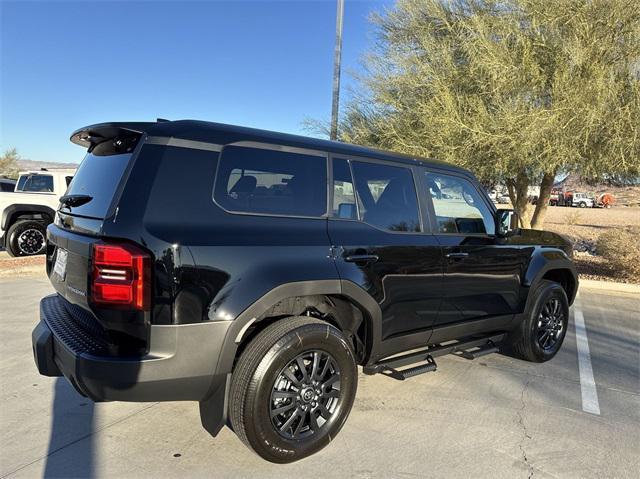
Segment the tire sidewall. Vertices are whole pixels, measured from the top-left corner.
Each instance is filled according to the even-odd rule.
[[[560,285],[556,283],[549,283],[544,286],[540,292],[532,310],[529,321],[528,336],[531,343],[531,349],[536,357],[541,361],[547,361],[553,358],[561,348],[568,329],[569,307],[566,293]],[[552,298],[559,299],[563,312],[563,328],[561,336],[553,349],[549,350],[544,350],[539,344],[537,339],[538,325],[538,319],[541,311],[545,304]]]
[[[247,418],[245,428],[254,449],[274,462],[291,462],[311,455],[323,448],[337,435],[347,418],[353,404],[357,387],[357,369],[351,348],[340,332],[331,325],[311,324],[295,330],[280,339],[268,352],[260,362],[253,375],[245,401]],[[340,387],[342,395],[330,423],[323,426],[318,434],[299,440],[287,439],[278,434],[271,423],[270,412],[271,391],[278,375],[289,362],[299,355],[310,350],[319,350],[329,353],[334,359],[340,369],[341,377]]]
[[[44,253],[46,249],[46,228],[42,223],[35,221],[20,221],[11,226],[8,232],[7,250],[13,257],[24,256],[33,256]],[[30,229],[37,229],[43,235],[44,239],[43,247],[36,253],[31,254],[25,253],[21,250],[18,244],[18,239],[23,232]]]

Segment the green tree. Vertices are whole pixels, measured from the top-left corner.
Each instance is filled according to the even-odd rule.
[[[16,148],[12,148],[5,151],[0,157],[0,174],[12,178],[16,178],[18,173],[18,161],[20,158]]]
[[[576,172],[589,178],[638,175],[640,168],[640,5],[634,0],[501,0],[399,0],[394,7],[372,18],[377,27],[377,43],[365,60],[365,72],[360,79],[361,91],[347,104],[341,125],[340,140],[386,148],[418,156],[434,157],[472,169],[484,184],[505,183],[523,227],[541,228],[554,179],[559,173]],[[527,203],[527,189],[531,185],[540,187],[540,199],[535,208]]]

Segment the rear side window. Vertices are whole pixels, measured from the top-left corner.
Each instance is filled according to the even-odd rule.
[[[214,197],[217,203],[225,209],[232,212],[279,215],[319,217],[326,213],[326,192],[327,186],[326,157],[275,150],[235,146],[228,146],[223,149],[218,169],[214,191]]]
[[[360,162],[352,162],[353,175],[355,180],[360,218],[365,222],[383,229],[396,232],[421,232],[417,197],[412,172],[407,168]]]
[[[114,142],[108,141],[97,145],[89,154],[88,152],[72,179],[67,190],[66,195],[90,195],[91,200],[79,206],[72,207],[69,211],[73,214],[102,219],[108,215],[109,209],[125,171],[130,161],[135,143],[122,148],[124,152],[119,148],[114,149]]]
[[[17,191],[32,192],[54,192],[53,179],[52,175],[36,174],[31,174],[20,177],[20,182],[19,180]]]
[[[337,218],[346,219],[357,219],[357,212],[355,195],[350,168],[347,160],[337,158],[333,160],[333,203],[332,216]]]

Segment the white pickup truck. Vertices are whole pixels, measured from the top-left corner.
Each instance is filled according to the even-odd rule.
[[[75,172],[75,169],[43,169],[39,170],[20,172],[14,192],[0,192],[0,228],[1,244],[11,256],[26,256],[44,253],[46,245],[46,227],[54,220],[55,212],[58,207],[60,197],[63,196]]]

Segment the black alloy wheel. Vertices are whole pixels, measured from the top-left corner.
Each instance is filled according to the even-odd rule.
[[[234,368],[229,394],[229,416],[232,429],[245,444],[266,460],[276,463],[290,463],[314,454],[329,444],[337,435],[348,417],[356,394],[358,373],[351,343],[338,328],[326,322],[309,317],[288,317],[276,321],[257,334],[245,347]]]
[[[564,328],[565,318],[563,309],[559,299],[555,297],[551,297],[545,304],[540,312],[538,320],[537,340],[540,347],[545,351],[553,351],[563,334]]]
[[[33,228],[26,230],[20,234],[17,241],[18,243],[18,247],[23,255],[33,255],[37,254],[43,250],[46,240],[43,234],[40,230]]]
[[[340,391],[340,370],[335,360],[329,353],[319,350],[310,350],[299,355],[283,368],[275,381],[271,395],[270,413],[273,426],[279,434],[288,439],[298,439],[307,437],[320,431],[332,418],[341,396]]]
[[[517,328],[511,332],[506,342],[516,356],[532,362],[544,362],[553,358],[561,348],[568,328],[569,308],[567,293],[559,283],[548,280],[542,280],[529,292],[532,302],[524,314]]]
[[[44,253],[46,248],[46,224],[33,220],[20,220],[11,225],[7,233],[7,240],[6,244],[8,253],[12,256],[30,256]]]

